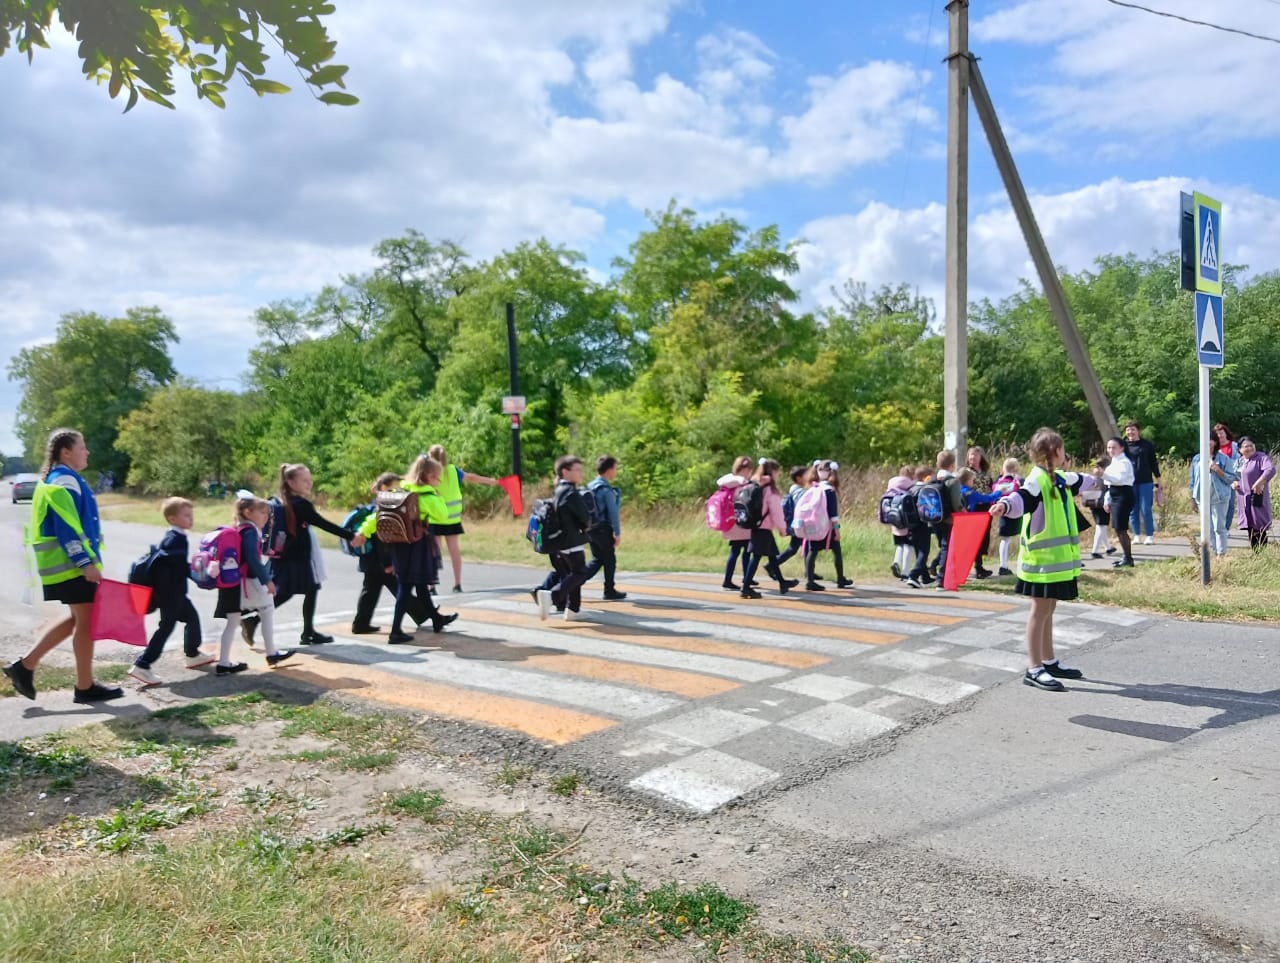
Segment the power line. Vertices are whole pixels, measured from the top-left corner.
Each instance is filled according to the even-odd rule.
[[[1194,19],[1168,12],[1157,10],[1124,0],[1106,0],[1114,5],[1146,12],[1158,16],[1176,20],[1190,24],[1202,26],[1259,40],[1280,44],[1280,38],[1253,33],[1249,31],[1206,21]],[[1277,0],[1269,0],[1270,3]]]

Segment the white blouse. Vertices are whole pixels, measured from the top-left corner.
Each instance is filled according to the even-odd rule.
[[[1104,470],[1103,477],[1104,483],[1110,486],[1133,486],[1135,482],[1135,475],[1132,463],[1126,455],[1118,454]]]

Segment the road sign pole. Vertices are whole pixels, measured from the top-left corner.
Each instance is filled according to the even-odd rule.
[[[1200,532],[1201,580],[1203,585],[1209,585],[1210,579],[1211,511],[1210,507],[1213,480],[1210,467],[1214,464],[1210,451],[1210,368],[1205,365],[1199,365],[1200,473],[1198,498],[1200,505]]]
[[[505,306],[508,343],[509,367],[511,393],[514,397],[519,394],[518,377],[518,347],[516,331],[514,305],[508,301]],[[512,458],[513,474],[520,478],[521,472],[520,420],[518,414],[512,414]]]

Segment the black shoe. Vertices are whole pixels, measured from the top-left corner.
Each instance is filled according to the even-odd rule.
[[[736,591],[740,591],[741,587],[731,581],[727,581],[722,584],[722,586],[725,590]]]
[[[124,689],[117,687],[106,687],[95,681],[88,689],[74,688],[73,701],[78,704],[88,704],[114,700],[123,697]]]
[[[1123,567],[1134,567],[1134,561],[1132,557],[1126,557],[1112,563],[1114,567],[1118,568]]]
[[[415,641],[415,635],[400,631],[392,630],[388,636],[388,644],[403,644]]]
[[[763,596],[758,592],[748,586],[743,588],[740,592],[740,597],[744,599],[761,599]]]
[[[1109,547],[1104,554],[1111,555],[1117,553],[1117,548],[1113,547]]]
[[[820,584],[816,581],[808,581],[805,586],[808,591],[825,591],[825,587]]]
[[[796,588],[800,583],[800,579],[783,579],[782,581],[785,585],[787,589]]]
[[[352,634],[360,635],[367,634],[376,634],[381,631],[381,627],[374,625],[357,625],[353,624],[351,628]]]
[[[460,584],[456,584],[453,588],[453,593],[462,593],[463,589]]]
[[[746,583],[748,587],[758,587],[761,583],[757,580],[753,578],[748,582]]]
[[[1084,675],[1083,671],[1076,668],[1067,667],[1063,666],[1059,663],[1043,663],[1042,668],[1056,679],[1083,679]]]
[[[445,627],[458,619],[458,612],[446,615],[442,614],[437,614],[431,618],[433,632],[438,633],[442,632]]]
[[[1000,576],[1010,576],[1013,574],[1012,570],[1006,567],[1000,567],[996,573]]]
[[[846,578],[840,578],[837,582],[837,588],[851,588],[855,586],[853,580]]]
[[[1101,559],[1105,556],[1100,552],[1092,552],[1090,556],[1094,559]]]
[[[246,663],[241,662],[230,665],[224,665],[220,663],[215,668],[216,675],[221,676],[235,674],[245,671],[250,667]]]
[[[9,679],[15,691],[29,700],[35,700],[36,691],[34,684],[34,671],[26,667],[20,659],[2,668],[4,673]]]
[[[255,645],[254,637],[260,621],[256,615],[242,617],[240,627],[241,635],[246,644],[251,648]]]
[[[903,579],[903,574],[900,566],[896,561],[891,564],[891,571],[895,578]]]
[[[1026,669],[1022,684],[1048,691],[1065,691],[1065,686],[1050,674],[1046,668],[1042,666],[1037,669]]]
[[[334,641],[334,637],[313,631],[309,633],[303,633],[300,639],[300,644],[305,645],[315,645],[328,644]]]
[[[274,667],[288,659],[294,655],[295,651],[291,649],[280,650],[273,655],[269,654],[265,657],[269,666]]]
[[[606,590],[603,594],[603,600],[608,601],[624,601],[627,597],[627,593],[615,590]]]
[[[988,578],[993,574],[989,569],[983,568],[977,568],[975,571],[975,578],[979,580],[984,580]]]

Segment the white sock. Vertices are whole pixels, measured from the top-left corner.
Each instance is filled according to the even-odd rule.
[[[231,649],[235,636],[239,629],[242,616],[237,612],[227,614],[226,621],[221,636],[220,643],[219,664],[227,666],[232,664],[230,659]]]
[[[1007,569],[1010,549],[1010,543],[1012,539],[1008,537],[1000,538],[999,551],[1000,567]]]
[[[276,655],[278,650],[274,642],[273,628],[274,614],[273,608],[268,607],[255,612],[259,620],[259,634],[262,641],[267,655]]]
[[[901,544],[895,546],[895,552],[894,561],[901,568],[906,567],[908,556],[908,550],[909,546]]]
[[[1100,527],[1095,530],[1092,550],[1094,554],[1101,553],[1106,541],[1106,531]]]

